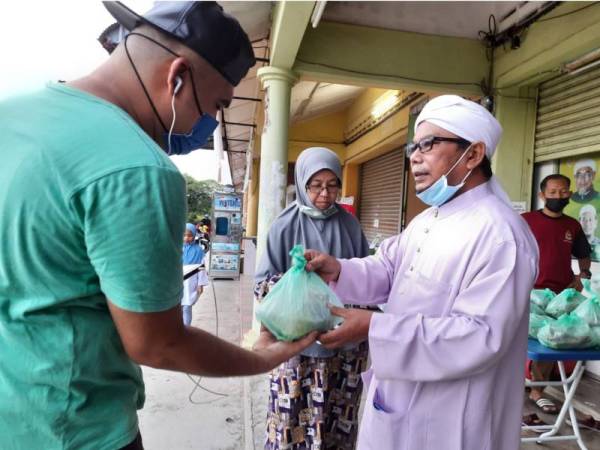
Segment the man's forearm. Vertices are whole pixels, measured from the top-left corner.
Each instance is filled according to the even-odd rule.
[[[258,353],[249,351],[228,342],[198,328],[186,327],[179,338],[154,351],[148,361],[139,362],[156,368],[183,372],[198,375],[215,377],[226,376],[252,375],[265,372],[269,369],[266,363]]]
[[[587,257],[589,258],[586,258],[578,259],[578,264],[580,272],[583,271],[589,271],[591,266],[591,258]]]

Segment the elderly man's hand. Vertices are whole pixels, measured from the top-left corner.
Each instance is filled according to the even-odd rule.
[[[340,326],[333,330],[319,336],[319,340],[323,346],[329,349],[333,349],[338,348],[349,343],[356,343],[367,340],[371,318],[374,312],[369,310],[355,309],[348,309],[336,307],[330,307],[332,314],[343,318],[344,322]]]
[[[341,266],[338,260],[330,255],[313,250],[307,250],[305,253],[305,257],[307,261],[306,268],[307,271],[313,271],[319,275],[326,283],[333,281],[337,281],[341,270]]]

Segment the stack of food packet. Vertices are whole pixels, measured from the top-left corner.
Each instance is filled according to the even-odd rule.
[[[600,301],[597,295],[591,288],[589,280],[585,280],[583,293],[571,288],[566,289],[557,295],[549,289],[531,291],[530,302],[529,336],[539,340],[543,345],[555,349],[582,349],[596,347],[600,347]]]

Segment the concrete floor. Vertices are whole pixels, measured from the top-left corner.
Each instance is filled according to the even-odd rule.
[[[211,390],[228,395],[220,396],[198,389],[193,392],[195,384],[184,374],[158,370],[143,367],[147,398],[145,408],[139,412],[140,426],[145,450],[261,450],[264,440],[264,422],[266,414],[268,387],[266,376],[239,378],[203,379],[201,385]],[[243,275],[240,281],[218,280],[213,283],[216,291],[219,319],[219,336],[240,345],[244,336],[251,327],[252,315],[252,290],[250,277]],[[216,329],[215,310],[212,291],[209,286],[193,309],[193,325],[214,333]],[[598,385],[587,381],[578,390],[579,403],[588,413],[600,411],[600,391]],[[556,450],[574,450],[579,448],[572,441],[540,445],[533,443],[521,444],[521,450],[540,450],[546,448]],[[582,430],[582,436],[589,450],[600,450],[600,432]],[[534,404],[524,396],[525,413],[535,412],[548,424],[554,417],[541,414]],[[571,427],[563,427],[566,431]]]

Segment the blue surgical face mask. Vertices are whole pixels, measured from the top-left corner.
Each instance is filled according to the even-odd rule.
[[[438,180],[425,190],[417,194],[417,196],[421,201],[430,206],[440,206],[445,203],[455,195],[457,191],[463,187],[466,180],[473,170],[469,171],[467,174],[459,184],[454,186],[449,186],[448,183],[447,177],[464,157],[469,149],[466,149],[463,154],[450,169],[447,173],[441,176]]]
[[[181,56],[154,39],[139,33],[131,32],[125,37],[124,44],[125,51],[136,76],[152,108],[165,132],[163,134],[163,149],[167,151],[169,155],[174,154],[187,154],[194,150],[201,148],[206,142],[218,125],[218,121],[213,117],[203,112],[198,101],[193,75],[190,76],[196,106],[201,116],[196,122],[188,134],[173,133],[176,118],[175,105],[175,93],[173,94],[172,105],[173,118],[170,129],[168,131],[156,108],[148,91],[130,55],[128,47],[128,39],[132,36],[137,36],[149,40],[174,56],[178,57]]]
[[[187,154],[194,150],[201,148],[212,134],[218,125],[218,121],[207,113],[203,113],[201,117],[197,120],[192,129],[188,134],[172,133],[176,117],[174,105],[174,95],[173,97],[172,107],[173,111],[173,120],[169,132],[163,134],[164,139],[167,144],[167,150],[169,155],[180,155]]]

